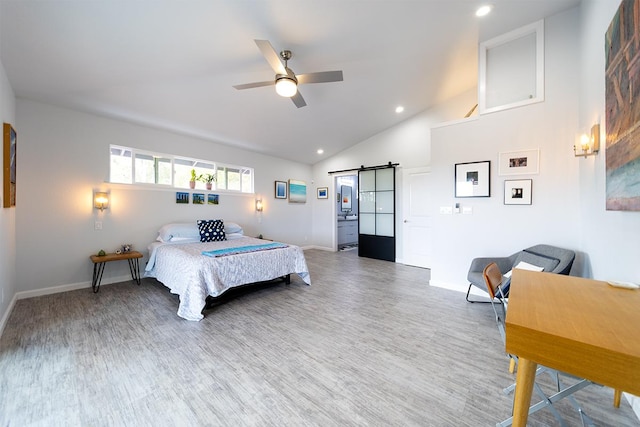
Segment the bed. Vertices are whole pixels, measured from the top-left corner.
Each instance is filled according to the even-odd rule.
[[[244,236],[242,229],[237,223],[227,222],[222,229],[205,236],[199,223],[216,221],[219,228],[221,220],[200,220],[193,223],[167,224],[159,230],[158,239],[148,246],[149,260],[145,269],[145,277],[154,277],[175,294],[179,295],[180,300],[177,315],[187,320],[198,321],[204,317],[202,312],[206,305],[208,296],[217,297],[230,289],[249,284],[267,281],[295,274],[299,275],[306,284],[310,284],[310,277],[303,251],[298,246],[275,242]]]

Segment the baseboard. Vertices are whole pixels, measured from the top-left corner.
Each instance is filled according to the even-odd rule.
[[[314,245],[310,245],[308,246],[303,246],[302,249],[305,250],[314,249],[326,251],[334,252],[336,251],[332,248],[321,246]]]
[[[468,283],[463,285],[441,281],[431,279],[428,285],[463,293],[467,294],[466,293],[468,289],[469,285]],[[474,286],[473,285],[469,294],[486,297],[487,293],[482,291]]]
[[[14,295],[7,308],[3,316],[0,320],[0,337],[1,337],[4,331],[6,324],[15,304],[17,300],[17,295],[14,294]]]
[[[72,284],[62,285],[46,288],[28,291],[23,291],[16,293],[17,299],[23,299],[47,295],[70,291],[87,288],[91,288],[93,282],[87,281]],[[124,276],[112,277],[101,282],[101,286],[128,281],[132,281],[131,276],[127,275],[122,275]]]

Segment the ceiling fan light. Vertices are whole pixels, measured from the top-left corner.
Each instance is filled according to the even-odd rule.
[[[276,91],[280,96],[289,98],[294,96],[297,92],[297,85],[296,81],[287,76],[277,78],[276,85]]]

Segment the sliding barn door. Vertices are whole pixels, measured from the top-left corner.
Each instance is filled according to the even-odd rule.
[[[395,262],[395,167],[384,167],[386,168],[359,171],[359,239],[358,246],[359,256],[391,261]]]

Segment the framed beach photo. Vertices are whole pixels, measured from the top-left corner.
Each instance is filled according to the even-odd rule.
[[[281,181],[275,181],[275,198],[278,199],[287,199],[288,195],[288,189],[287,182]]]
[[[205,200],[205,195],[202,193],[193,193],[192,196],[192,203],[195,204],[204,204]]]
[[[289,203],[306,203],[306,182],[304,181],[289,179],[289,189],[288,187],[289,195]]]
[[[317,188],[317,198],[320,199],[328,199],[328,187],[321,187]]]
[[[505,180],[504,185],[504,205],[532,205],[532,179],[525,179],[523,180]]]
[[[219,195],[217,194],[208,194],[207,197],[207,204],[212,205],[218,205],[219,203]]]
[[[462,163],[455,164],[455,198],[470,197],[490,197],[490,161]]]
[[[188,204],[189,202],[189,193],[187,192],[176,192],[176,203],[181,204]]]
[[[531,149],[525,150],[499,153],[499,159],[498,174],[502,176],[506,175],[539,174],[539,149]]]

